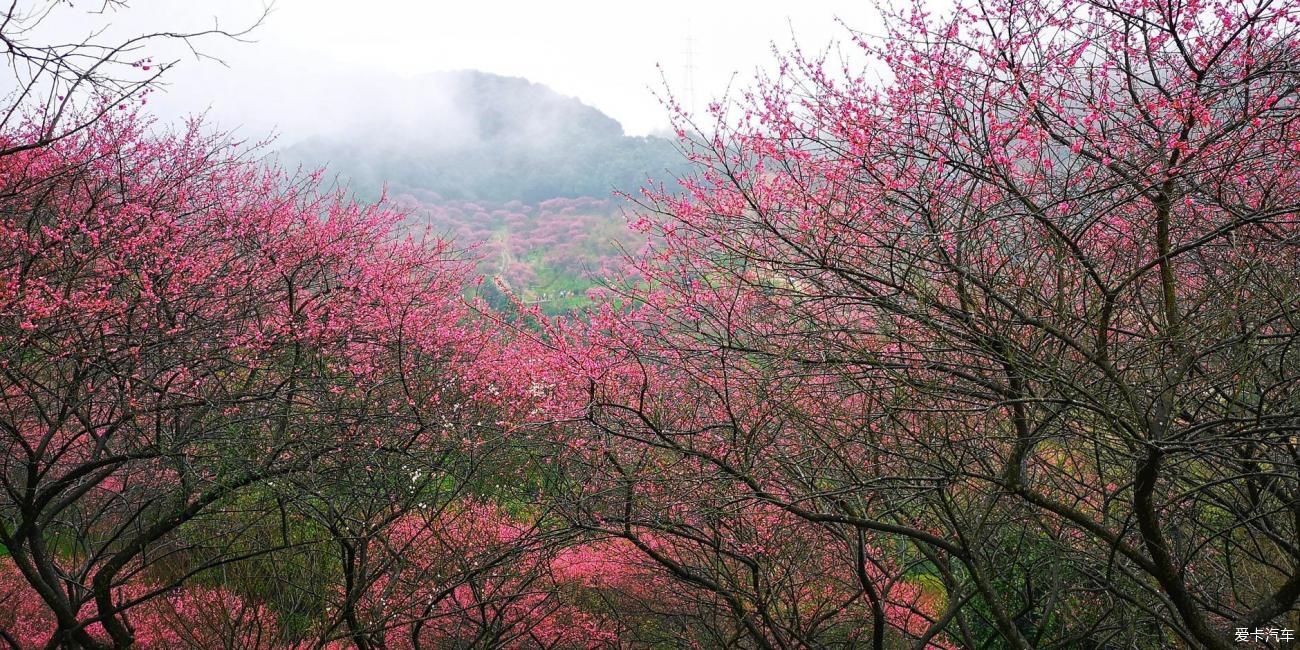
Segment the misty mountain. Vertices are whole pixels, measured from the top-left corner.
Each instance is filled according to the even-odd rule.
[[[649,179],[668,180],[684,166],[672,142],[663,138],[626,136],[618,122],[594,108],[528,80],[473,71],[458,71],[429,75],[409,80],[391,80],[356,90],[365,94],[365,109],[337,128],[292,145],[281,152],[282,160],[310,167],[325,166],[362,195],[374,195],[387,183],[391,191],[425,191],[449,200],[534,202],[557,197],[607,197],[614,189],[635,190]]]

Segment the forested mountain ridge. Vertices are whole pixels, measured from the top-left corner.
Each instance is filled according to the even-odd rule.
[[[616,189],[629,190],[642,186],[649,179],[670,179],[684,165],[671,140],[626,135],[618,122],[593,107],[525,79],[472,71],[436,73],[393,84],[371,102],[364,118],[352,128],[313,136],[285,147],[280,153],[285,163],[327,168],[360,195],[376,195],[385,185],[394,191],[423,190],[451,200],[536,202],[559,197],[608,197]]]

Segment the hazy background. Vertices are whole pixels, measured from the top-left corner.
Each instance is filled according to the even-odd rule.
[[[650,90],[662,88],[660,74],[682,98],[701,106],[724,89],[734,74],[743,85],[757,68],[771,63],[771,44],[787,47],[797,35],[798,42],[816,50],[848,35],[837,19],[859,30],[872,30],[874,12],[869,3],[808,0],[802,2],[669,0],[654,2],[566,1],[562,2],[399,0],[277,0],[265,22],[243,44],[208,38],[201,49],[222,58],[228,68],[209,61],[186,60],[167,76],[168,89],[151,100],[157,114],[168,117],[208,110],[209,120],[227,129],[241,124],[246,135],[278,129],[282,144],[349,125],[358,113],[391,111],[405,99],[377,90],[431,72],[467,69],[527,78],[599,109],[620,122],[628,134],[641,135],[664,130],[668,120]],[[114,35],[149,29],[200,29],[211,26],[215,17],[228,30],[248,25],[265,6],[260,0],[133,0],[130,9],[103,16],[78,16],[100,2],[78,0],[72,9],[62,9],[49,27],[72,39],[109,19]],[[186,56],[184,51],[161,51],[159,58]]]

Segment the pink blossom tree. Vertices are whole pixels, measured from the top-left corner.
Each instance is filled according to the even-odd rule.
[[[422,501],[440,505],[464,489],[486,439],[501,436],[507,399],[474,364],[492,355],[490,335],[474,324],[460,294],[465,265],[450,258],[444,242],[400,235],[400,214],[315,191],[315,178],[293,179],[243,160],[233,149],[194,127],[185,133],[152,135],[130,117],[102,119],[87,131],[0,158],[0,413],[1,544],[56,623],[50,643],[70,647],[127,647],[137,637],[131,613],[175,587],[206,580],[268,555],[358,539],[340,520],[379,529]],[[459,486],[443,494],[424,489],[433,480]],[[336,518],[314,516],[327,504]],[[8,137],[15,142],[34,137],[20,131]]]
[[[753,539],[792,539],[763,527],[790,526],[828,537],[800,555],[846,577],[865,565],[867,579],[838,589],[869,604],[874,648],[887,646],[887,628],[916,644],[955,643],[964,647],[1231,647],[1234,627],[1296,626],[1300,575],[1295,363],[1300,137],[1296,74],[1300,9],[1273,1],[999,1],[962,4],[940,16],[917,6],[888,15],[886,36],[854,38],[870,63],[860,70],[796,51],[734,103],[715,105],[707,125],[679,114],[679,130],[697,167],[684,195],[647,191],[640,226],[652,235],[652,250],[637,263],[646,282],[615,290],[631,308],[605,310],[565,337],[591,346],[579,370],[591,381],[589,406],[570,471],[585,478],[566,506],[580,525],[623,534],[685,582],[718,593],[729,628],[758,647],[806,644],[811,624],[783,625],[762,590],[792,584],[782,565],[760,562]],[[888,615],[888,584],[907,584],[933,595],[918,628]],[[675,538],[708,560],[662,550]]]

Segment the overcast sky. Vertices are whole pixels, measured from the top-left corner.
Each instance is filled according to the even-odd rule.
[[[872,31],[874,12],[868,2],[664,0],[654,2],[477,0],[275,0],[271,14],[246,45],[208,40],[202,48],[223,58],[229,68],[210,62],[186,60],[169,75],[167,92],[151,101],[156,112],[169,117],[208,109],[210,120],[250,135],[277,128],[284,143],[326,128],[344,111],[367,111],[365,99],[348,90],[367,78],[369,83],[437,71],[471,69],[527,78],[593,105],[621,122],[629,133],[644,134],[665,127],[667,119],[651,92],[660,85],[658,64],[668,82],[686,96],[692,76],[697,106],[723,91],[734,74],[742,86],[759,67],[772,65],[771,44],[787,48],[795,37],[806,49],[819,49],[848,35],[837,19],[858,30]],[[192,29],[210,26],[215,16],[228,29],[245,24],[263,7],[259,0],[133,0],[129,10],[88,19],[61,14],[59,29],[73,34],[107,18],[123,33],[147,28]],[[100,1],[78,0],[78,10],[96,7]],[[694,71],[688,75],[688,50]]]

